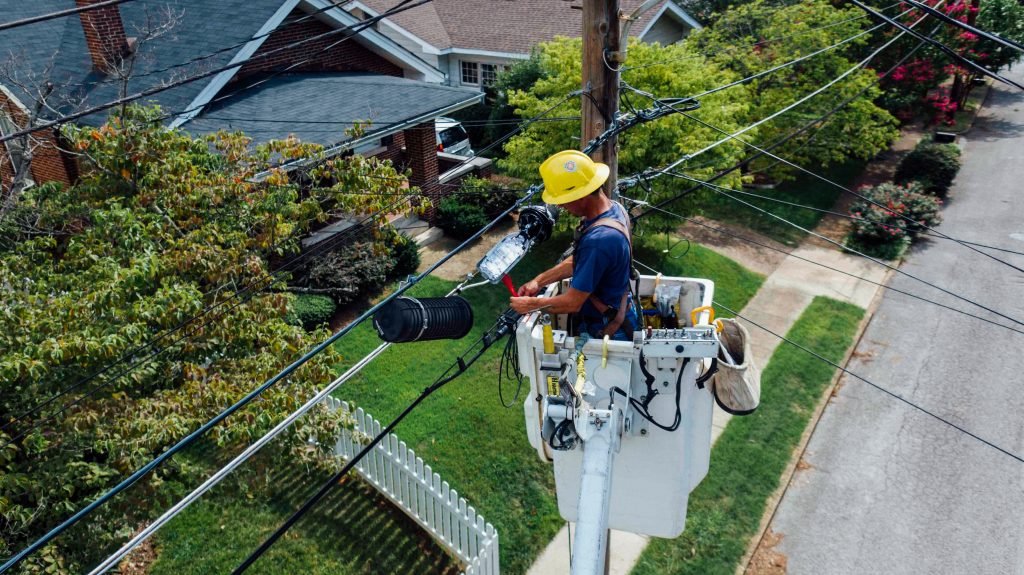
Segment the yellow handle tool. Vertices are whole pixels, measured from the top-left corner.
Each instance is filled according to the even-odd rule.
[[[701,313],[706,311],[709,312],[709,317],[708,324],[714,322],[715,314],[714,310],[712,306],[704,306],[695,308],[690,312],[691,326],[695,326],[698,325],[697,316]]]

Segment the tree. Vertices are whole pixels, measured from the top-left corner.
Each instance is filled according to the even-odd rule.
[[[201,140],[160,126],[160,109],[129,107],[98,129],[67,127],[64,136],[83,157],[81,180],[72,186],[50,183],[26,190],[17,209],[34,224],[33,232],[17,227],[0,230],[0,390],[0,445],[14,441],[0,450],[0,556],[10,555],[280,370],[328,334],[322,331],[309,334],[285,321],[293,295],[254,290],[243,298],[232,297],[241,287],[270,285],[270,259],[296,253],[302,233],[334,212],[371,212],[393,202],[405,179],[388,163],[360,157],[323,158],[322,147],[289,139],[256,146],[242,134],[222,134]],[[88,537],[60,537],[45,556],[77,573],[175,492],[166,486],[193,479],[206,465],[189,454],[175,458],[88,520]],[[232,446],[264,433],[332,377],[336,354],[325,351],[210,432],[207,445]],[[305,440],[317,436],[327,446],[339,423],[324,410],[317,410],[271,450],[275,457],[327,466]],[[156,344],[167,349],[119,379],[117,367],[36,412],[33,408],[126,355],[132,362],[142,360],[151,350],[131,352],[215,305],[209,314]],[[307,168],[290,173],[274,165],[303,158],[314,158]]]
[[[727,83],[736,77],[722,70],[693,51],[689,42],[665,46],[635,42],[630,45],[624,78],[631,86],[659,97],[684,97]],[[673,114],[631,129],[619,136],[619,174],[632,174],[650,167],[661,167],[723,138],[720,134],[678,114]],[[508,99],[520,118],[530,118],[545,112],[581,85],[581,40],[561,38],[538,46],[539,77],[528,90],[509,90]],[[548,155],[563,149],[579,149],[580,120],[535,123],[504,145],[509,157],[498,162],[500,166],[515,176],[531,180],[537,180],[537,168]],[[695,116],[725,130],[734,131],[740,127],[739,120],[748,114],[744,87],[737,87],[705,97]],[[708,177],[714,172],[715,166],[722,167],[740,159],[744,152],[742,145],[732,141],[726,141],[682,167],[695,177]],[[629,90],[622,90],[621,109],[649,107],[653,102]],[[679,184],[664,178],[654,186],[650,200],[664,198],[679,191]],[[579,100],[567,99],[549,112],[549,116],[579,116]],[[674,222],[651,217],[655,227],[674,227]],[[737,183],[739,175],[733,175],[728,182]]]
[[[691,40],[703,51],[713,54],[712,59],[718,66],[745,77],[822,49],[862,32],[868,20],[852,18],[861,14],[855,9],[836,9],[825,0],[809,0],[781,8],[759,0],[730,9],[714,19],[712,25],[693,35]],[[876,74],[863,68],[791,111],[761,126],[758,137],[761,143],[770,143],[784,136],[867,88],[865,92],[826,121],[819,124],[805,136],[793,140],[773,152],[799,165],[825,167],[855,158],[866,159],[885,149],[898,135],[896,119],[873,102],[882,93],[875,84]],[[857,48],[867,45],[870,36],[866,35],[840,47],[815,56],[798,64],[752,81],[749,90],[750,104],[742,121],[757,121],[815,91],[855,65]],[[753,163],[752,170],[765,170],[772,179],[789,178],[792,170],[765,157]]]

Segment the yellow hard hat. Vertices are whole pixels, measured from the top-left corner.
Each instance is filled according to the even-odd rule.
[[[579,151],[573,150],[565,150],[552,155],[540,165],[539,170],[544,183],[543,201],[550,204],[565,204],[585,197],[603,185],[609,176],[609,167],[605,164],[594,162],[591,158]]]

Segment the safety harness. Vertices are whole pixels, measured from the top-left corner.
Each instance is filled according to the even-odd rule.
[[[627,288],[623,293],[619,306],[615,307],[607,305],[592,293],[588,299],[593,306],[603,315],[607,322],[605,326],[600,333],[601,338],[606,335],[612,336],[624,324],[630,290],[627,283]],[[631,231],[628,225],[613,217],[605,217],[596,220],[585,226],[581,223],[575,231],[575,241],[573,247],[573,257],[574,267],[578,260],[576,257],[579,246],[584,236],[591,231],[599,227],[605,227],[613,229],[622,234],[627,240],[629,248],[629,269],[632,270],[632,256],[633,248],[632,244]],[[631,327],[627,325],[622,329],[628,338],[632,339],[633,331]],[[616,202],[612,202],[626,213],[623,207]]]

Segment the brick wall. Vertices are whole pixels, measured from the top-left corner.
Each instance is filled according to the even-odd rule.
[[[410,179],[411,185],[420,187],[422,193],[436,206],[440,200],[442,187],[438,183],[438,167],[435,129],[433,120],[408,128],[404,133],[407,163],[412,172]],[[435,216],[434,209],[430,209],[426,215],[427,219],[433,223]]]
[[[270,56],[244,65],[234,79],[237,80],[254,73],[280,70],[293,63],[312,57],[311,61],[290,70],[295,72],[340,71],[357,71],[370,72],[399,77],[403,76],[402,69],[362,46],[354,39],[350,39],[322,53],[320,51],[341,39],[344,34],[336,34],[277,52]],[[299,22],[285,23],[263,42],[256,55],[264,54],[293,42],[313,37],[335,29],[314,18]],[[286,20],[297,20],[306,14],[297,9]]]
[[[406,163],[404,147],[405,147],[405,136],[404,131],[391,135],[391,141],[384,152],[378,153],[374,157],[381,160],[390,160],[394,166],[400,170],[404,168]]]
[[[87,45],[94,67],[98,70],[109,73],[111,62],[115,65],[119,63],[121,58],[127,54],[129,50],[128,41],[118,7],[115,5],[79,13]],[[76,0],[76,5],[82,7],[94,4],[101,0]]]
[[[33,143],[35,147],[31,168],[32,179],[38,184],[56,180],[70,185],[75,173],[74,162],[57,148],[57,137],[52,129],[44,129],[32,135]],[[26,126],[27,115],[16,103],[10,100],[4,92],[0,90],[0,111],[17,126]],[[5,194],[9,189],[14,177],[14,169],[5,143],[0,143],[0,188]]]

